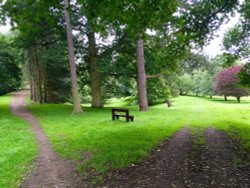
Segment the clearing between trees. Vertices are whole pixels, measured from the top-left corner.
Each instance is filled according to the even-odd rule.
[[[11,103],[12,111],[34,125],[34,129],[39,145],[39,154],[28,177],[24,176],[25,180],[21,187],[34,187],[34,185],[49,187],[56,185],[60,187],[159,187],[204,187],[246,187],[250,182],[248,157],[249,153],[249,99],[244,97],[239,105],[235,100],[223,101],[222,97],[212,99],[197,97],[180,97],[173,99],[174,108],[167,108],[166,104],[161,104],[151,107],[149,112],[140,113],[136,106],[127,106],[128,99],[118,100],[103,109],[87,108],[83,114],[71,115],[71,105],[31,104],[28,111],[24,104],[24,98],[26,91],[17,92]],[[126,106],[137,119],[133,122],[127,123],[123,120],[111,121],[111,108]],[[16,186],[2,186],[6,187],[18,187]],[[6,183],[2,185],[11,185]],[[35,119],[32,114],[38,119]]]

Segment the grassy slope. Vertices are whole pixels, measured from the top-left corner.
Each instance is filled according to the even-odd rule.
[[[16,117],[10,114],[8,105],[10,100],[10,96],[1,96],[0,99],[0,159],[0,188],[10,188],[19,186],[22,180],[22,176],[24,172],[28,170],[28,165],[30,165],[36,155],[37,151],[37,146],[35,141],[34,136],[31,132],[30,127],[27,123]]]
[[[110,110],[111,106],[124,106],[127,102],[117,102],[103,109],[92,109],[88,107],[84,108],[84,113],[80,115],[71,115],[72,106],[66,105],[31,105],[30,108],[40,120],[45,131],[48,135],[53,144],[54,149],[62,156],[66,158],[72,158],[78,160],[83,160],[86,152],[91,153],[92,157],[88,165],[95,168],[100,172],[104,172],[111,169],[121,168],[140,160],[147,155],[152,148],[160,141],[171,136],[176,131],[182,127],[187,125],[193,128],[193,130],[201,130],[211,125],[223,130],[234,132],[238,132],[243,140],[246,147],[250,145],[250,136],[246,133],[250,132],[249,120],[250,104],[250,99],[242,99],[242,104],[237,104],[234,98],[225,103],[221,98],[211,99],[191,97],[180,97],[173,100],[174,108],[168,109],[165,104],[158,105],[151,107],[149,112],[139,112],[135,106],[129,107],[131,114],[135,116],[135,122],[126,124],[124,120],[118,121],[111,121],[111,114]]]

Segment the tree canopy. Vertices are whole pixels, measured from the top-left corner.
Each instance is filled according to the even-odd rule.
[[[190,53],[191,49],[201,47],[212,39],[214,33],[229,17],[237,8],[239,4],[238,0],[192,1],[167,0],[147,1],[116,0],[112,1],[108,0],[99,1],[95,0],[82,0],[72,1],[67,8],[67,1],[55,1],[8,0],[3,3],[0,9],[3,23],[8,17],[14,29],[20,31],[17,40],[19,49],[24,53],[24,61],[29,70],[29,78],[31,86],[31,98],[37,102],[44,103],[73,102],[75,97],[70,97],[69,89],[70,85],[70,67],[72,68],[72,62],[76,65],[79,88],[75,87],[74,92],[81,92],[81,99],[91,102],[93,107],[101,107],[108,97],[133,95],[138,101],[141,110],[147,110],[148,103],[152,104],[156,101],[166,99],[171,95],[190,92],[205,95],[213,94],[211,86],[215,72],[214,64],[209,62],[204,55]],[[247,19],[247,2],[241,6],[242,15]],[[70,54],[74,53],[75,57],[66,55],[69,48],[69,34],[72,35]],[[231,33],[224,45],[229,47],[233,38]],[[188,88],[179,83],[189,81]],[[71,25],[72,29],[66,36],[66,29]],[[235,56],[228,52],[227,60]],[[71,58],[70,66],[65,63]],[[66,20],[65,11],[69,12]],[[205,79],[209,76],[208,83]],[[239,38],[236,31],[237,39]]]
[[[0,35],[0,86],[0,95],[13,91],[19,88],[21,84],[21,66],[20,64],[22,57],[19,50],[18,49],[14,47],[13,41],[13,37],[9,36],[4,36]]]
[[[244,96],[248,96],[248,91],[240,86],[240,82],[238,77],[238,73],[239,73],[242,67],[240,66],[233,66],[235,67],[231,67],[221,70],[216,77],[216,79],[214,85],[214,90],[217,94],[227,96],[233,96],[237,98],[238,102],[240,102],[240,97]]]

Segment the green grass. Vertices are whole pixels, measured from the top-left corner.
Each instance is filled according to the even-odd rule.
[[[34,136],[31,132],[30,126],[27,123],[15,116],[10,113],[8,104],[11,98],[10,96],[1,96],[0,99],[0,188],[13,188],[19,186],[23,178],[24,173],[29,169],[28,167],[34,159],[37,153],[37,145],[35,141]]]
[[[83,169],[87,167],[95,168],[99,172],[104,172],[125,167],[132,163],[143,160],[149,153],[151,149],[164,139],[168,138],[183,126],[188,126],[194,134],[211,126],[221,130],[228,131],[233,136],[237,135],[240,138],[245,149],[250,149],[250,99],[246,98],[242,99],[242,103],[238,104],[235,99],[231,98],[226,102],[218,97],[213,99],[192,97],[180,97],[173,99],[174,108],[167,108],[166,104],[162,104],[151,107],[148,112],[138,112],[137,106],[126,106],[130,109],[130,113],[135,116],[135,121],[130,123],[125,123],[124,119],[116,121],[111,121],[111,115],[110,108],[113,106],[122,106],[126,105],[126,101],[115,100],[104,109],[95,109],[87,107],[84,108],[84,113],[79,115],[71,115],[72,106],[68,105],[38,105],[34,104],[29,107],[39,119],[52,144],[54,149],[64,158],[70,158],[80,162],[78,167]],[[86,154],[91,155],[91,159],[87,163],[84,157]]]

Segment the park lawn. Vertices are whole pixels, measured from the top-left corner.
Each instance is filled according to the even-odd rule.
[[[135,117],[135,122],[125,123],[124,119],[121,120],[111,121],[111,106],[120,107],[126,105],[126,99],[122,102],[114,99],[113,103],[102,109],[84,107],[84,113],[76,115],[71,114],[72,109],[72,105],[41,105],[33,104],[29,107],[41,123],[42,127],[48,136],[54,148],[62,157],[74,159],[78,162],[79,169],[83,170],[87,167],[93,168],[102,173],[111,170],[123,168],[131,164],[143,160],[156,145],[163,140],[169,138],[177,131],[183,127],[189,127],[192,133],[200,132],[210,126],[229,132],[233,136],[237,135],[241,140],[246,149],[250,149],[250,137],[248,133],[250,132],[250,99],[246,98],[242,99],[242,103],[238,104],[235,99],[229,97],[229,101],[222,101],[222,98],[218,97],[211,99],[199,97],[185,97],[173,98],[174,108],[167,108],[166,104],[161,104],[150,107],[149,112],[139,112],[137,106],[126,106]]]
[[[31,130],[29,124],[17,117],[11,114],[9,108],[9,103],[12,96],[1,96],[0,99],[0,160],[0,188],[11,188],[18,187],[22,181],[24,175],[27,171],[35,158],[37,153],[37,144]]]

